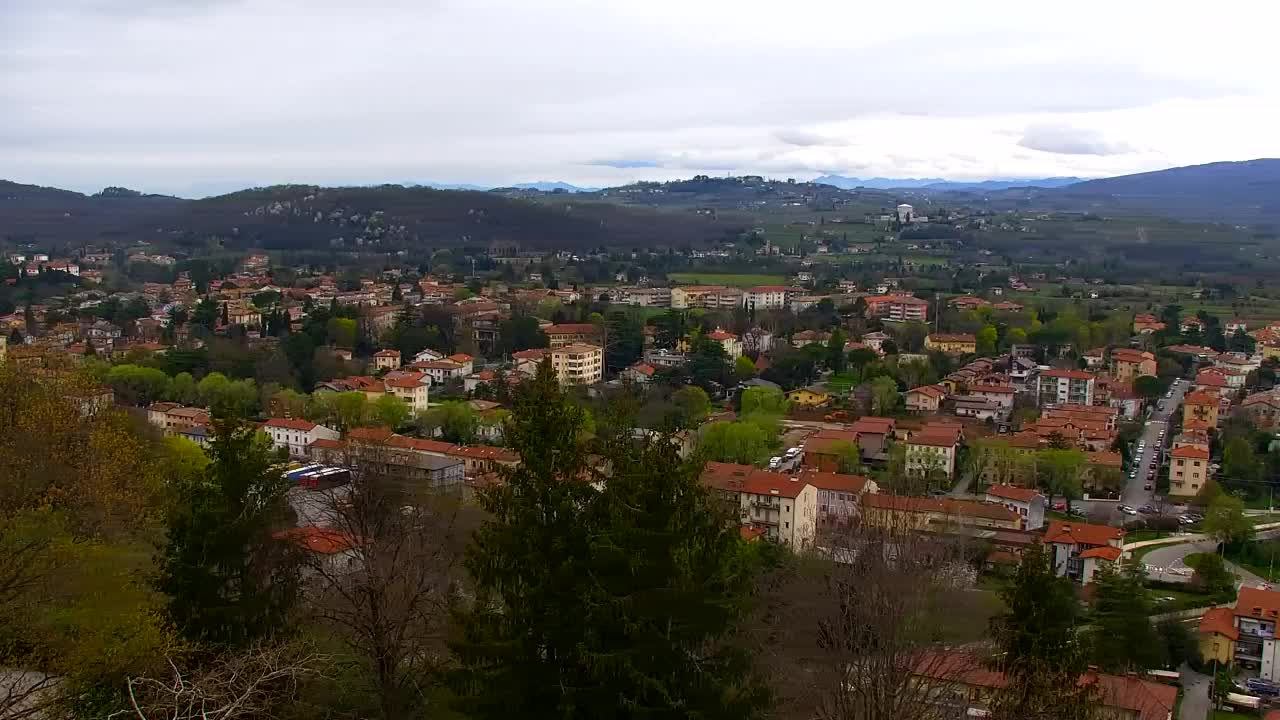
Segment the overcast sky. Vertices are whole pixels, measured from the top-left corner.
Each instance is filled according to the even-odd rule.
[[[1272,41],[1280,10],[1276,3],[1113,0],[1060,3],[930,0],[907,3],[708,0],[0,0],[0,178],[93,191],[110,184],[187,195],[282,182],[333,184],[439,181],[488,185],[551,179],[596,186],[705,173],[807,178],[821,174],[968,179],[1070,175],[1103,176],[1203,162],[1280,156],[1280,63]]]

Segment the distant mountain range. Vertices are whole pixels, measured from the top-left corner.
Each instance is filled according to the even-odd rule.
[[[504,186],[485,186],[470,184],[456,184],[429,181],[418,183],[409,184],[445,190],[485,191],[492,190],[532,190],[546,192],[564,191],[573,193],[582,192],[593,192],[599,190],[599,188],[582,187],[559,181],[542,181],[521,183]]]
[[[940,178],[861,178],[836,175],[825,175],[814,179],[813,182],[831,185],[844,189],[854,189],[859,187],[875,189],[911,189],[971,191],[992,191],[1020,187],[1058,188],[1082,182],[1080,177],[1062,177],[1019,179],[1011,178],[970,182],[950,181]]]

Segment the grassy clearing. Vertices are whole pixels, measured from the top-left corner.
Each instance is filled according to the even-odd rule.
[[[1187,609],[1205,607],[1215,604],[1212,596],[1208,594],[1186,592],[1161,588],[1148,588],[1148,594],[1152,609],[1156,613],[1174,612]]]
[[[682,285],[720,285],[734,287],[750,287],[764,285],[786,285],[789,280],[788,276],[777,274],[741,274],[719,273],[682,272],[680,273],[668,273],[667,277],[673,282]]]

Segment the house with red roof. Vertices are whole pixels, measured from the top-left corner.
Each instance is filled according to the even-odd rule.
[[[939,702],[954,707],[954,713],[939,713],[938,717],[987,717],[996,694],[1006,686],[1006,676],[988,661],[972,652],[954,650],[917,656],[910,671],[915,681],[935,690],[930,696]],[[1135,674],[1115,675],[1098,673],[1091,670],[1082,675],[1077,682],[1079,686],[1093,688],[1098,703],[1102,706],[1098,717],[1120,720],[1173,720],[1173,713],[1178,700],[1178,687],[1146,679]]]
[[[373,354],[375,369],[379,370],[386,369],[391,370],[399,368],[401,364],[401,354],[399,350],[389,349],[384,349]]]
[[[905,406],[907,410],[920,413],[937,413],[947,396],[947,391],[943,386],[934,384],[922,386],[910,389],[905,394]]]
[[[1100,525],[1070,521],[1053,521],[1044,534],[1043,542],[1051,546],[1054,571],[1060,576],[1065,576],[1082,584],[1089,584],[1102,563],[1114,563],[1121,558],[1124,533],[1121,529]]]
[[[731,361],[742,355],[742,344],[739,338],[736,334],[717,328],[714,332],[708,333],[706,337],[710,340],[719,343],[724,350],[726,357]]]
[[[859,499],[865,494],[878,492],[878,485],[871,479],[861,475],[826,472],[810,469],[801,469],[798,476],[801,481],[817,489],[818,520],[820,524],[831,525],[847,524],[856,517]]]
[[[765,538],[800,548],[810,546],[815,539],[818,516],[817,505],[817,488],[796,476],[764,470],[748,465],[714,462],[707,462],[700,479],[703,484],[714,491],[726,506],[735,510],[741,525],[763,530]]]
[[[928,477],[938,473],[948,479],[954,476],[955,471],[956,457],[960,443],[961,432],[959,426],[939,425],[927,425],[921,430],[913,434],[905,443],[905,472],[909,475],[920,477]]]
[[[320,439],[337,440],[341,435],[335,430],[303,419],[293,418],[272,418],[262,425],[263,431],[267,433],[276,449],[286,449],[290,457],[302,458],[307,456],[307,448],[313,442]]]
[[[865,495],[860,502],[860,513],[864,522],[870,525],[902,529],[950,531],[958,527],[975,527],[1006,530],[1022,530],[1022,520],[1016,513],[999,504],[965,499],[904,496],[877,493],[873,495]]]
[[[1199,644],[1202,659],[1206,662],[1215,662],[1228,666],[1233,665],[1235,658],[1235,644],[1239,637],[1239,631],[1235,624],[1234,609],[1213,607],[1206,610],[1199,623]]]
[[[1036,490],[1032,489],[1003,484],[993,484],[988,487],[983,497],[986,502],[999,504],[1018,514],[1023,522],[1023,529],[1030,530],[1037,530],[1043,527],[1046,504],[1046,498]]]
[[[632,382],[641,383],[647,383],[652,380],[656,370],[652,365],[642,362],[638,362],[623,370],[620,374],[623,378]]]
[[[1189,444],[1175,447],[1170,451],[1170,494],[1180,496],[1195,496],[1203,489],[1210,476],[1210,454],[1207,448]]]
[[[336,529],[311,526],[292,528],[274,533],[272,537],[279,541],[291,543],[303,552],[305,559],[303,563],[303,577],[319,575],[329,578],[357,570],[360,566],[360,542],[352,536]]]
[[[542,328],[548,337],[549,345],[552,349],[571,344],[581,343],[602,344],[602,331],[600,327],[591,323],[562,323],[549,325]]]

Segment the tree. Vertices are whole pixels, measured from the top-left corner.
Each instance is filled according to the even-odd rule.
[[[184,405],[191,405],[199,402],[199,394],[196,382],[190,372],[181,372],[174,376],[170,384],[168,399]]]
[[[1195,559],[1192,584],[1203,592],[1210,594],[1227,602],[1236,595],[1236,580],[1234,575],[1226,566],[1222,557],[1215,553],[1205,553],[1198,555]]]
[[[703,428],[699,447],[700,451],[706,459],[722,462],[750,464],[757,464],[768,458],[769,454],[778,446],[776,433],[770,434],[768,430],[759,423],[744,421],[711,423]]]
[[[437,430],[446,441],[461,444],[470,444],[476,441],[480,423],[477,413],[471,405],[463,401],[447,401],[428,411],[420,418],[420,426],[430,435],[434,435]]]
[[[882,376],[871,380],[872,408],[875,415],[884,415],[893,412],[896,408],[900,399],[896,381],[890,377]]]
[[[987,323],[976,335],[976,350],[978,355],[991,355],[995,354],[997,348],[998,334],[997,328],[993,325]]]
[[[564,399],[546,365],[514,410],[510,439],[522,458],[521,467],[502,470],[507,482],[482,500],[494,518],[478,532],[466,565],[476,580],[478,601],[462,615],[463,639],[453,646],[461,667],[451,676],[463,710],[474,718],[544,717],[585,718],[638,716],[757,718],[768,695],[751,676],[750,658],[725,641],[741,615],[749,578],[737,560],[737,529],[723,523],[698,480],[700,467],[681,459],[670,436],[633,444],[628,433],[610,437],[603,445],[611,475],[601,491],[584,482],[592,475],[580,438],[582,413]],[[624,427],[628,423],[610,421],[608,427]]]
[[[1167,382],[1156,376],[1145,375],[1136,377],[1132,382],[1132,388],[1135,394],[1144,400],[1149,401],[1159,399],[1163,394],[1167,386]]]
[[[605,336],[607,340],[605,347],[606,367],[612,372],[617,372],[635,363],[640,360],[644,347],[643,325],[637,316],[632,313],[618,310],[609,312],[604,324]]]
[[[1160,622],[1156,627],[1156,631],[1162,642],[1167,660],[1167,668],[1177,668],[1186,663],[1194,667],[1199,667],[1201,662],[1198,641],[1195,633],[1183,623],[1173,619]]]
[[[514,352],[534,348],[546,348],[549,344],[549,340],[545,332],[541,330],[537,318],[529,315],[515,315],[510,318],[502,321],[499,325],[499,343],[502,354],[508,356]]]
[[[1082,478],[1087,458],[1082,451],[1071,449],[1055,449],[1051,448],[1035,452],[1035,466],[1037,483],[1049,496],[1050,502],[1055,497],[1061,495],[1069,504],[1071,500],[1080,497],[1083,491]]]
[[[1081,720],[1092,717],[1095,703],[1095,688],[1080,683],[1088,665],[1086,648],[1075,627],[1077,604],[1068,579],[1054,573],[1050,551],[1043,545],[1035,545],[1025,551],[1014,577],[999,594],[1006,610],[991,620],[991,632],[997,654],[992,665],[1004,675],[1005,683],[990,699],[991,717],[1001,720]]]
[[[717,392],[729,384],[731,372],[727,356],[721,344],[708,338],[703,334],[699,334],[692,343],[686,368],[693,382],[709,392]]]
[[[292,548],[272,537],[272,531],[284,520],[286,484],[268,439],[255,427],[219,417],[212,422],[211,461],[202,478],[175,487],[176,499],[165,519],[166,542],[161,552],[155,587],[168,597],[168,615],[178,630],[188,641],[219,646],[242,646],[281,630],[297,593],[297,569]]]
[[[1264,468],[1262,462],[1257,458],[1252,445],[1247,438],[1238,436],[1227,441],[1223,450],[1222,459],[1222,476],[1234,481],[1249,482],[1255,482],[1261,479]]]
[[[847,337],[843,331],[838,328],[832,332],[826,346],[826,354],[825,363],[828,369],[835,373],[841,373],[846,369],[847,359],[844,348],[847,342]]]
[[[1129,561],[1119,568],[1104,562],[1094,576],[1094,596],[1092,622],[1088,634],[1092,662],[1104,671],[1114,673],[1139,672],[1164,666],[1166,658],[1162,646],[1150,621],[1151,608],[1144,585],[1145,577],[1140,563]]]
[[[786,396],[779,389],[768,387],[751,387],[741,392],[741,415],[749,415],[755,413],[763,413],[771,415],[785,415],[789,406]]]
[[[392,395],[384,394],[373,402],[369,411],[379,424],[394,430],[404,424],[410,418],[410,408],[404,401]]]
[[[864,471],[861,448],[857,443],[845,441],[838,441],[829,444],[825,453],[836,455],[838,467],[837,472],[851,474],[860,474]]]
[[[755,376],[756,372],[756,367],[754,362],[748,357],[744,355],[739,357],[735,360],[734,367],[734,374],[737,379],[742,380],[746,380]]]
[[[104,380],[117,395],[118,399],[125,403],[144,406],[168,396],[170,387],[170,378],[162,371],[155,368],[126,364],[112,367]]]
[[[675,409],[675,419],[678,427],[684,429],[692,429],[701,425],[710,412],[710,402],[706,392],[698,386],[690,385],[679,389],[672,394],[671,399]]]
[[[1216,497],[1211,503],[1202,523],[1202,531],[1218,542],[1229,547],[1238,547],[1251,540],[1254,530],[1252,524],[1244,514],[1244,501],[1238,498],[1224,493]]]

